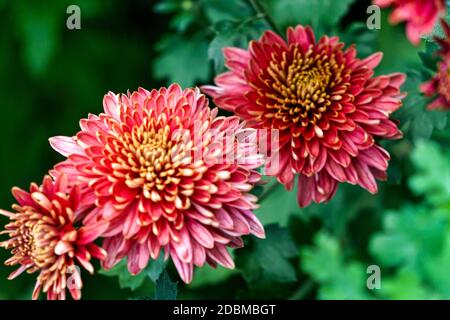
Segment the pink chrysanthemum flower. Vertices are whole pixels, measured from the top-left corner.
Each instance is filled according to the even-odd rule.
[[[93,274],[94,269],[90,261],[92,257],[102,260],[106,257],[106,252],[92,243],[103,230],[99,229],[94,229],[84,226],[79,227],[83,213],[79,209],[80,192],[78,187],[70,187],[66,176],[60,175],[54,182],[50,176],[45,177],[40,187],[35,184],[31,184],[29,193],[18,188],[13,188],[13,194],[19,204],[13,205],[14,212],[0,210],[0,214],[9,218],[10,222],[0,234],[5,234],[9,236],[7,240],[0,242],[0,246],[12,252],[13,256],[4,263],[9,266],[19,265],[19,268],[10,275],[8,279],[13,279],[25,271],[29,273],[39,272],[32,298],[37,299],[41,290],[46,293],[48,299],[65,299],[67,288],[74,299],[80,299],[82,284],[78,264]]]
[[[373,3],[381,7],[386,7],[393,6],[394,8],[390,16],[390,23],[395,24],[406,21],[406,33],[410,42],[416,45],[420,44],[420,37],[428,34],[432,32],[434,26],[440,15],[445,15],[446,11],[445,0],[374,0]]]
[[[237,117],[217,117],[217,109],[211,111],[208,107],[208,99],[196,89],[187,89],[183,91],[178,85],[150,91],[141,88],[136,92],[126,95],[117,95],[110,93],[104,97],[104,114],[92,115],[80,122],[81,130],[74,138],[62,137],[51,138],[53,148],[69,158],[54,169],[78,177],[88,197],[94,200],[97,207],[86,219],[93,225],[108,224],[108,229],[103,235],[108,257],[104,264],[104,268],[110,268],[127,255],[129,272],[136,275],[147,265],[149,258],[157,259],[162,248],[167,258],[171,257],[182,279],[188,284],[192,279],[194,265],[201,266],[207,263],[213,266],[219,264],[233,269],[234,263],[226,247],[240,247],[244,244],[240,236],[249,234],[264,237],[263,227],[252,212],[256,205],[256,197],[249,192],[262,176],[254,170],[263,164],[263,158],[257,154],[256,134],[254,130],[245,129]],[[233,160],[220,161],[232,154],[237,155]],[[245,135],[247,139],[237,139],[237,135]]]
[[[443,19],[441,23],[446,35],[446,39],[436,39],[441,46],[441,49],[438,53],[441,59],[438,63],[436,75],[430,80],[421,85],[421,91],[427,96],[437,98],[427,106],[429,110],[439,109],[442,110],[450,110],[450,27]]]
[[[403,137],[396,124],[389,118],[390,114],[401,106],[401,96],[399,88],[406,78],[401,74],[373,77],[374,69],[379,63],[382,57],[381,53],[377,53],[363,60],[357,59],[355,47],[345,50],[337,38],[324,36],[317,43],[310,27],[299,26],[287,30],[287,41],[269,30],[259,40],[250,42],[249,51],[238,48],[225,48],[224,53],[229,71],[218,76],[215,81],[217,86],[206,86],[202,89],[214,98],[215,103],[221,108],[234,112],[247,122],[249,126],[260,129],[275,129],[279,131],[279,150],[271,150],[274,154],[278,151],[279,165],[274,164],[271,158],[266,164],[266,173],[277,177],[288,189],[292,188],[295,175],[299,173],[298,198],[300,206],[307,206],[311,201],[320,202],[328,201],[334,195],[339,181],[358,184],[372,193],[377,193],[376,179],[386,179],[389,154],[375,142],[376,138],[396,139]]]

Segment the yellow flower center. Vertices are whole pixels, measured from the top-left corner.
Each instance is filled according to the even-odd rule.
[[[342,75],[345,65],[337,62],[336,57],[334,53],[328,53],[325,49],[318,53],[311,49],[304,54],[299,50],[298,46],[293,46],[291,52],[292,53],[284,52],[281,60],[274,54],[269,66],[260,77],[271,90],[264,93],[265,98],[269,99],[270,103],[266,104],[267,111],[264,115],[265,118],[274,118],[282,121],[286,127],[291,124],[300,123],[304,128],[311,123],[316,123],[329,108],[333,100],[337,100],[341,97],[331,95],[329,89],[334,87],[342,81]],[[291,54],[291,58],[287,57]]]

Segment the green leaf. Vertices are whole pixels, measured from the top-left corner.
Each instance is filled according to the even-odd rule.
[[[347,47],[353,44],[356,46],[358,57],[364,58],[374,53],[373,43],[375,42],[377,37],[377,33],[372,30],[368,29],[365,23],[359,22],[355,22],[348,27],[345,31],[337,33],[344,44],[345,43]]]
[[[367,274],[362,264],[355,262],[345,263],[342,250],[336,238],[324,232],[319,232],[314,239],[314,246],[304,248],[301,252],[301,267],[313,279],[320,284],[319,289],[319,299],[367,299],[371,298],[367,291],[366,282]]]
[[[122,259],[119,263],[109,270],[100,269],[99,273],[107,276],[114,277],[114,276],[118,277],[119,283],[120,288],[128,288],[134,291],[141,287],[144,283],[148,276],[153,282],[156,282],[165,269],[165,265],[164,256],[162,252],[157,260],[150,260],[146,268],[136,275],[132,275],[128,270],[126,259]]]
[[[208,41],[204,33],[199,32],[188,39],[179,35],[173,35],[167,36],[158,44],[156,48],[160,55],[155,58],[153,65],[153,75],[158,79],[165,80],[169,83],[177,83],[184,87],[190,87],[194,85],[198,82],[205,82],[209,77],[210,71],[208,61]]]
[[[162,252],[161,251],[160,255],[157,260],[151,261],[150,262],[146,268],[145,271],[152,281],[155,282],[159,279],[160,275],[164,272],[166,264],[164,260],[164,253]]]
[[[418,90],[421,84],[427,80],[422,78],[419,72],[411,70],[408,74],[407,82],[401,91],[407,92],[408,96],[403,100],[403,105],[399,110],[395,112],[394,117],[400,121],[402,130],[406,135],[407,137],[416,142],[425,139],[429,139],[435,129],[441,130],[446,127],[447,119],[447,115],[439,111],[434,110],[434,111],[427,110],[426,107],[430,100],[425,98]]]
[[[419,275],[412,270],[402,269],[393,277],[383,278],[382,283],[382,288],[376,293],[385,299],[402,300],[409,299],[407,300],[424,299],[433,299],[432,292],[428,291],[422,282]]]
[[[335,196],[327,204],[312,204],[303,210],[308,217],[317,217],[321,219],[325,228],[333,233],[336,237],[344,237],[346,233],[350,221],[356,218],[361,211],[365,209],[371,209],[375,204],[376,198],[365,190],[357,186],[346,184],[341,184],[338,189]]]
[[[417,48],[409,41],[405,35],[405,31],[403,26],[390,27],[389,18],[390,14],[388,10],[381,10],[381,23],[382,29],[378,30],[370,30],[377,35],[377,38],[372,45],[374,51],[383,52],[383,58],[380,64],[376,69],[376,75],[386,74],[394,72],[404,72],[410,69],[412,65],[422,64],[421,63]],[[404,85],[401,89],[405,90]],[[418,87],[413,89],[417,91]],[[385,32],[388,27],[389,31]],[[407,92],[410,93],[409,89]],[[407,106],[406,103],[403,105]]]
[[[270,8],[270,12],[273,16],[277,24],[283,28],[290,26],[294,26],[298,24],[307,25],[311,25],[316,32],[316,35],[320,35],[330,30],[337,25],[346,14],[352,4],[356,0],[342,0],[338,1],[332,0],[285,0],[281,1],[277,0],[272,0],[268,2]]]
[[[310,274],[313,278],[319,282],[324,282],[332,280],[341,267],[342,262],[341,257],[341,251],[338,243],[335,238],[325,233],[321,232],[315,236],[314,242],[315,246],[313,247],[306,247],[301,252],[301,262],[302,268],[306,273]]]
[[[297,255],[297,249],[289,233],[288,229],[280,227],[277,225],[270,225],[266,227],[266,239],[251,239],[246,247],[235,252],[236,258],[236,265],[242,272],[247,282],[260,284],[267,282],[287,283],[296,281],[297,278],[295,270],[289,260]]]
[[[235,0],[231,1],[215,0],[202,0],[202,8],[207,18],[211,24],[215,24],[221,21],[228,20],[242,20],[252,15],[253,12],[246,0]]]
[[[190,283],[190,288],[198,288],[204,286],[210,285],[214,285],[225,281],[232,276],[239,272],[235,269],[228,269],[221,266],[214,268],[209,265],[206,265],[202,267],[195,270],[195,275],[191,284]]]
[[[400,212],[389,212],[384,219],[384,232],[374,235],[368,249],[377,259],[381,265],[389,267],[394,266],[408,265],[418,267],[424,259],[431,255],[438,253],[441,249],[443,244],[443,236],[445,233],[445,225],[443,220],[427,207],[407,205],[401,208]]]
[[[424,271],[426,274],[426,276],[436,289],[442,294],[444,299],[450,299],[450,278],[448,275],[450,263],[450,232],[446,236],[445,244],[441,253],[426,260],[424,264]]]
[[[439,59],[436,53],[440,46],[436,43],[431,41],[426,41],[425,46],[425,51],[421,52],[419,52],[419,55],[425,67],[426,67],[432,71],[435,72],[437,67],[437,63]]]
[[[103,269],[98,272],[106,276],[114,277],[118,277],[119,285],[121,289],[127,288],[133,290],[133,291],[137,289],[142,286],[144,282],[147,277],[147,275],[144,271],[134,276],[130,274],[127,267],[127,263],[125,259],[122,259],[119,263],[109,270],[105,270]]]
[[[235,47],[247,48],[250,41],[259,37],[267,27],[264,21],[255,17],[251,17],[241,21],[221,21],[214,25],[213,29],[216,35],[209,45],[208,54],[209,59],[213,60],[216,73],[220,73],[224,68],[224,63],[223,48],[232,46]]]
[[[255,214],[265,226],[266,225],[274,223],[278,223],[282,226],[287,226],[290,216],[295,213],[301,211],[298,207],[296,190],[287,191],[283,185],[279,183],[276,179],[272,178],[268,184],[264,186],[264,190],[262,193],[262,197],[260,201],[260,207],[255,210]]]
[[[161,275],[156,282],[156,286],[154,300],[176,300],[178,291],[176,282],[172,282],[166,270]]]
[[[369,293],[366,282],[367,278],[367,274],[362,264],[356,262],[352,262],[345,266],[332,282],[322,284],[319,291],[319,299],[330,300],[342,299],[347,300],[366,300],[374,298]]]
[[[443,204],[445,205],[450,203],[450,163],[447,156],[436,143],[421,141],[417,145],[413,151],[411,159],[416,169],[416,173],[409,181],[409,185],[414,192],[420,195],[424,195],[429,202],[433,204]]]
[[[408,238],[401,234],[393,234],[391,235],[380,235],[376,236],[372,239],[370,249],[373,254],[377,257],[379,262],[383,265],[388,267],[393,266],[399,265],[404,262],[413,261],[417,254],[416,250],[416,246]]]

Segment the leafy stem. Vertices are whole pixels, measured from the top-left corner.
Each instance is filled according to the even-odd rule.
[[[264,18],[264,19],[273,31],[279,34],[281,34],[281,33],[276,24],[269,14],[267,13],[265,9],[260,3],[258,0],[247,0],[247,1],[251,7],[252,7],[256,14]]]

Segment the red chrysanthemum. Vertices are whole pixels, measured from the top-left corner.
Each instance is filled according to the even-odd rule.
[[[39,272],[32,298],[37,299],[41,290],[46,293],[48,299],[65,299],[67,288],[74,299],[80,299],[82,284],[78,265],[82,266],[91,273],[95,271],[90,261],[92,257],[102,260],[106,257],[106,252],[92,243],[102,231],[101,229],[94,229],[83,226],[79,227],[83,213],[79,209],[80,193],[78,187],[69,187],[67,176],[61,175],[53,181],[48,175],[44,178],[43,183],[40,187],[33,183],[30,187],[30,193],[18,188],[13,188],[13,194],[18,203],[12,206],[16,213],[0,210],[0,214],[8,217],[11,221],[0,234],[7,234],[10,238],[2,242],[0,246],[12,251],[13,256],[4,263],[11,266],[18,265],[18,269],[10,275],[8,279],[13,279],[25,271],[29,273]]]
[[[406,21],[406,30],[407,36],[410,42],[416,45],[420,44],[420,37],[428,34],[432,32],[434,26],[440,15],[445,15],[446,11],[445,0],[373,0],[374,4],[384,8],[385,7],[393,6],[394,10],[390,16],[390,23],[395,24]]]
[[[194,265],[201,266],[206,262],[213,266],[219,264],[232,269],[234,264],[226,248],[243,246],[241,236],[249,234],[264,237],[263,227],[252,212],[256,205],[256,197],[249,192],[262,176],[254,170],[263,164],[263,158],[257,154],[256,135],[254,130],[245,129],[237,117],[217,117],[217,109],[211,111],[208,107],[208,99],[196,89],[187,89],[183,91],[177,84],[170,87],[149,91],[141,88],[136,92],[126,95],[107,94],[104,99],[105,114],[91,115],[80,122],[82,130],[73,138],[61,137],[51,138],[53,148],[69,158],[54,169],[78,177],[86,196],[94,200],[97,207],[87,218],[92,225],[108,224],[108,229],[103,235],[108,257],[104,264],[104,268],[110,268],[127,255],[129,272],[136,275],[147,265],[149,258],[157,259],[162,248],[167,258],[171,257],[182,279],[188,283],[192,279]],[[243,134],[246,139],[236,138]],[[234,155],[230,162],[229,155]]]
[[[374,69],[380,62],[382,56],[380,52],[363,60],[357,59],[355,47],[345,50],[337,38],[324,36],[317,43],[310,27],[288,28],[287,42],[271,31],[266,32],[260,40],[251,42],[248,50],[237,48],[225,48],[224,53],[229,71],[218,76],[215,81],[217,86],[204,86],[204,91],[213,97],[216,104],[224,109],[234,112],[254,128],[278,130],[279,147],[271,153],[278,152],[279,164],[274,164],[272,158],[267,162],[266,173],[275,176],[290,189],[293,185],[294,175],[299,174],[298,198],[300,206],[304,207],[312,201],[319,202],[328,201],[335,193],[339,181],[359,185],[373,193],[377,192],[376,179],[385,179],[390,155],[376,143],[375,138],[397,139],[403,136],[395,124],[388,116],[402,105],[399,88],[406,78],[401,74],[373,77]]]
[[[441,23],[446,35],[445,39],[435,39],[441,45],[441,49],[438,52],[440,59],[437,66],[437,73],[433,78],[421,86],[421,91],[427,96],[436,98],[433,102],[428,105],[428,109],[433,110],[435,109],[450,110],[450,27],[443,19]]]

